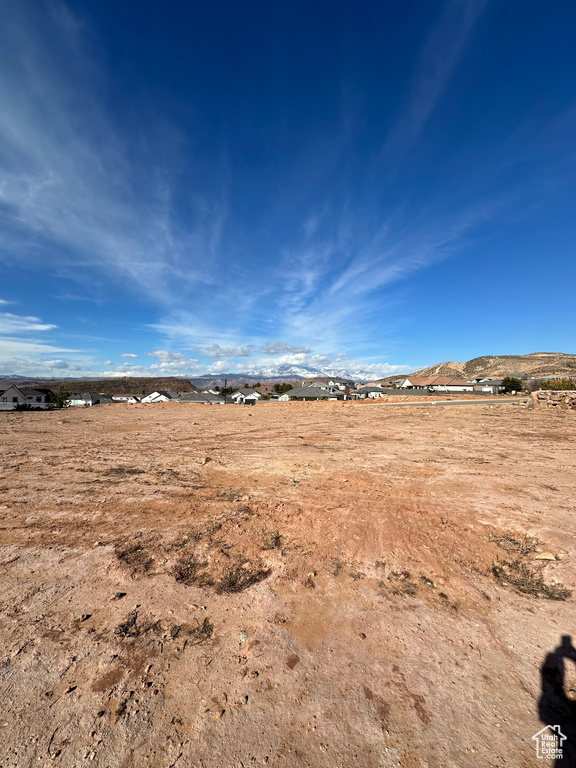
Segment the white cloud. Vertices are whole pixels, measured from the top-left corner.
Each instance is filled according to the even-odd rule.
[[[311,351],[309,347],[297,346],[291,346],[284,342],[268,342],[262,346],[259,351],[265,354],[272,355],[278,355],[288,353],[308,353]]]
[[[108,366],[109,366],[113,365],[113,361],[109,360],[103,362],[103,365]]]
[[[137,354],[129,353],[120,354],[122,358],[130,358],[135,359],[139,357]]]
[[[255,349],[254,345],[250,345],[234,347],[222,347],[216,343],[206,348],[199,348],[195,350],[198,354],[208,358],[235,357],[248,357],[254,353]]]
[[[39,318],[30,316],[20,316],[9,313],[0,313],[0,334],[5,335],[12,334],[29,333],[41,331],[48,331],[57,327],[55,325],[43,323]]]

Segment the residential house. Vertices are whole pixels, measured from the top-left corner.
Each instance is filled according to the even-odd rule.
[[[335,378],[329,381],[317,380],[311,381],[304,384],[304,386],[313,387],[317,386],[319,387],[337,389],[344,391],[354,386],[354,381],[339,378]]]
[[[92,406],[102,404],[108,404],[113,403],[112,398],[105,394],[100,393],[85,392],[80,394],[73,394],[68,397],[65,404],[72,407],[79,406]]]
[[[140,402],[140,398],[136,396],[132,395],[112,395],[112,400],[115,404],[116,402],[121,403],[129,403],[131,404]]]
[[[383,396],[389,393],[385,389],[377,385],[367,386],[361,387],[356,390],[352,393],[356,399],[364,399],[366,398],[375,399]]]
[[[208,391],[206,392],[194,392],[182,394],[178,401],[178,402],[183,403],[212,404],[224,404],[224,400],[221,396],[215,395]]]
[[[339,390],[333,388],[325,389],[310,386],[306,387],[295,388],[283,394],[279,398],[280,401],[298,400],[306,401],[310,401],[322,399],[335,400],[342,400],[346,399],[345,393]]]
[[[44,409],[48,408],[50,400],[49,391],[11,385],[10,387],[0,390],[0,410],[14,410],[19,406],[28,405],[33,408],[38,409]]]
[[[439,376],[433,377],[427,377],[409,376],[400,383],[400,388],[405,389],[426,388],[431,391],[440,392],[470,392],[474,391],[474,385],[466,380],[449,377],[443,377]]]
[[[150,403],[167,402],[173,400],[180,400],[180,394],[176,392],[172,391],[155,391],[146,396],[142,398],[140,402],[145,403]]]
[[[260,392],[252,388],[243,388],[233,393],[229,396],[230,401],[237,404],[254,405],[262,396]]]
[[[485,378],[483,379],[475,379],[476,382],[473,387],[474,392],[480,392],[490,394],[497,394],[504,391],[503,381],[495,379]]]

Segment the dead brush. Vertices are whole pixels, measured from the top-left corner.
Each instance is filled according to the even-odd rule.
[[[118,559],[131,569],[133,575],[142,575],[148,572],[154,564],[154,558],[141,544],[135,545],[123,548],[118,545],[115,549],[115,553]]]
[[[519,557],[518,558],[514,560],[496,563],[492,567],[492,573],[496,581],[503,586],[512,587],[521,593],[552,600],[565,601],[573,592],[560,584],[554,585],[546,584],[541,573],[535,572],[526,565]]]
[[[527,555],[535,551],[540,542],[535,538],[525,535],[518,539],[509,533],[491,533],[488,540],[495,543],[501,548],[510,554],[515,554],[521,556]]]
[[[195,627],[188,625],[183,625],[181,628],[182,633],[185,637],[185,641],[184,645],[199,645],[209,640],[213,634],[213,627],[208,618],[205,618],[202,624]]]
[[[178,583],[182,583],[188,586],[195,586],[202,587],[213,586],[214,582],[207,572],[208,563],[205,561],[199,561],[194,554],[189,554],[179,559],[172,568],[172,574]]]
[[[267,569],[257,566],[249,561],[237,562],[237,564],[225,572],[216,589],[219,594],[228,593],[238,593],[266,579],[271,573],[271,569]]]
[[[148,633],[158,633],[162,631],[161,622],[157,621],[153,622],[148,620],[138,622],[138,611],[132,611],[125,617],[127,618],[115,628],[114,633],[124,639],[129,638],[135,638],[140,637]]]

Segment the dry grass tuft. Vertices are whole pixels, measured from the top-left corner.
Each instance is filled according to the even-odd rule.
[[[492,573],[496,581],[503,586],[511,586],[521,593],[552,600],[564,601],[572,594],[571,590],[564,588],[562,584],[554,585],[549,585],[545,583],[541,573],[535,573],[518,557],[516,560],[499,563],[495,563],[492,567]]]
[[[493,542],[510,554],[525,555],[532,553],[537,547],[540,542],[535,538],[525,535],[518,539],[508,533],[493,533],[489,535],[489,540]]]
[[[226,593],[238,593],[266,579],[271,573],[271,569],[266,569],[256,566],[248,560],[230,568],[223,576],[217,587],[217,592],[221,594]]]
[[[172,574],[178,583],[182,583],[188,586],[195,586],[204,587],[213,586],[214,582],[207,572],[208,563],[205,561],[199,561],[193,554],[189,554],[177,561],[172,570]]]

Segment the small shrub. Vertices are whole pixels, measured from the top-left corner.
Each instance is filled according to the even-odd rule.
[[[504,393],[509,393],[514,391],[519,393],[522,389],[522,382],[520,379],[513,377],[505,377],[502,381],[502,385]]]
[[[238,564],[226,572],[217,586],[217,592],[221,594],[224,593],[238,593],[262,581],[270,575],[271,570],[256,567],[252,569],[244,567],[246,564]]]
[[[557,379],[552,379],[546,380],[541,382],[540,388],[544,390],[559,390],[563,391],[576,390],[576,379],[564,378],[559,378]]]
[[[521,593],[553,600],[565,600],[573,593],[561,585],[549,585],[544,582],[542,575],[531,570],[519,557],[518,559],[512,561],[496,563],[492,566],[492,573],[496,581],[503,586],[511,586]]]

